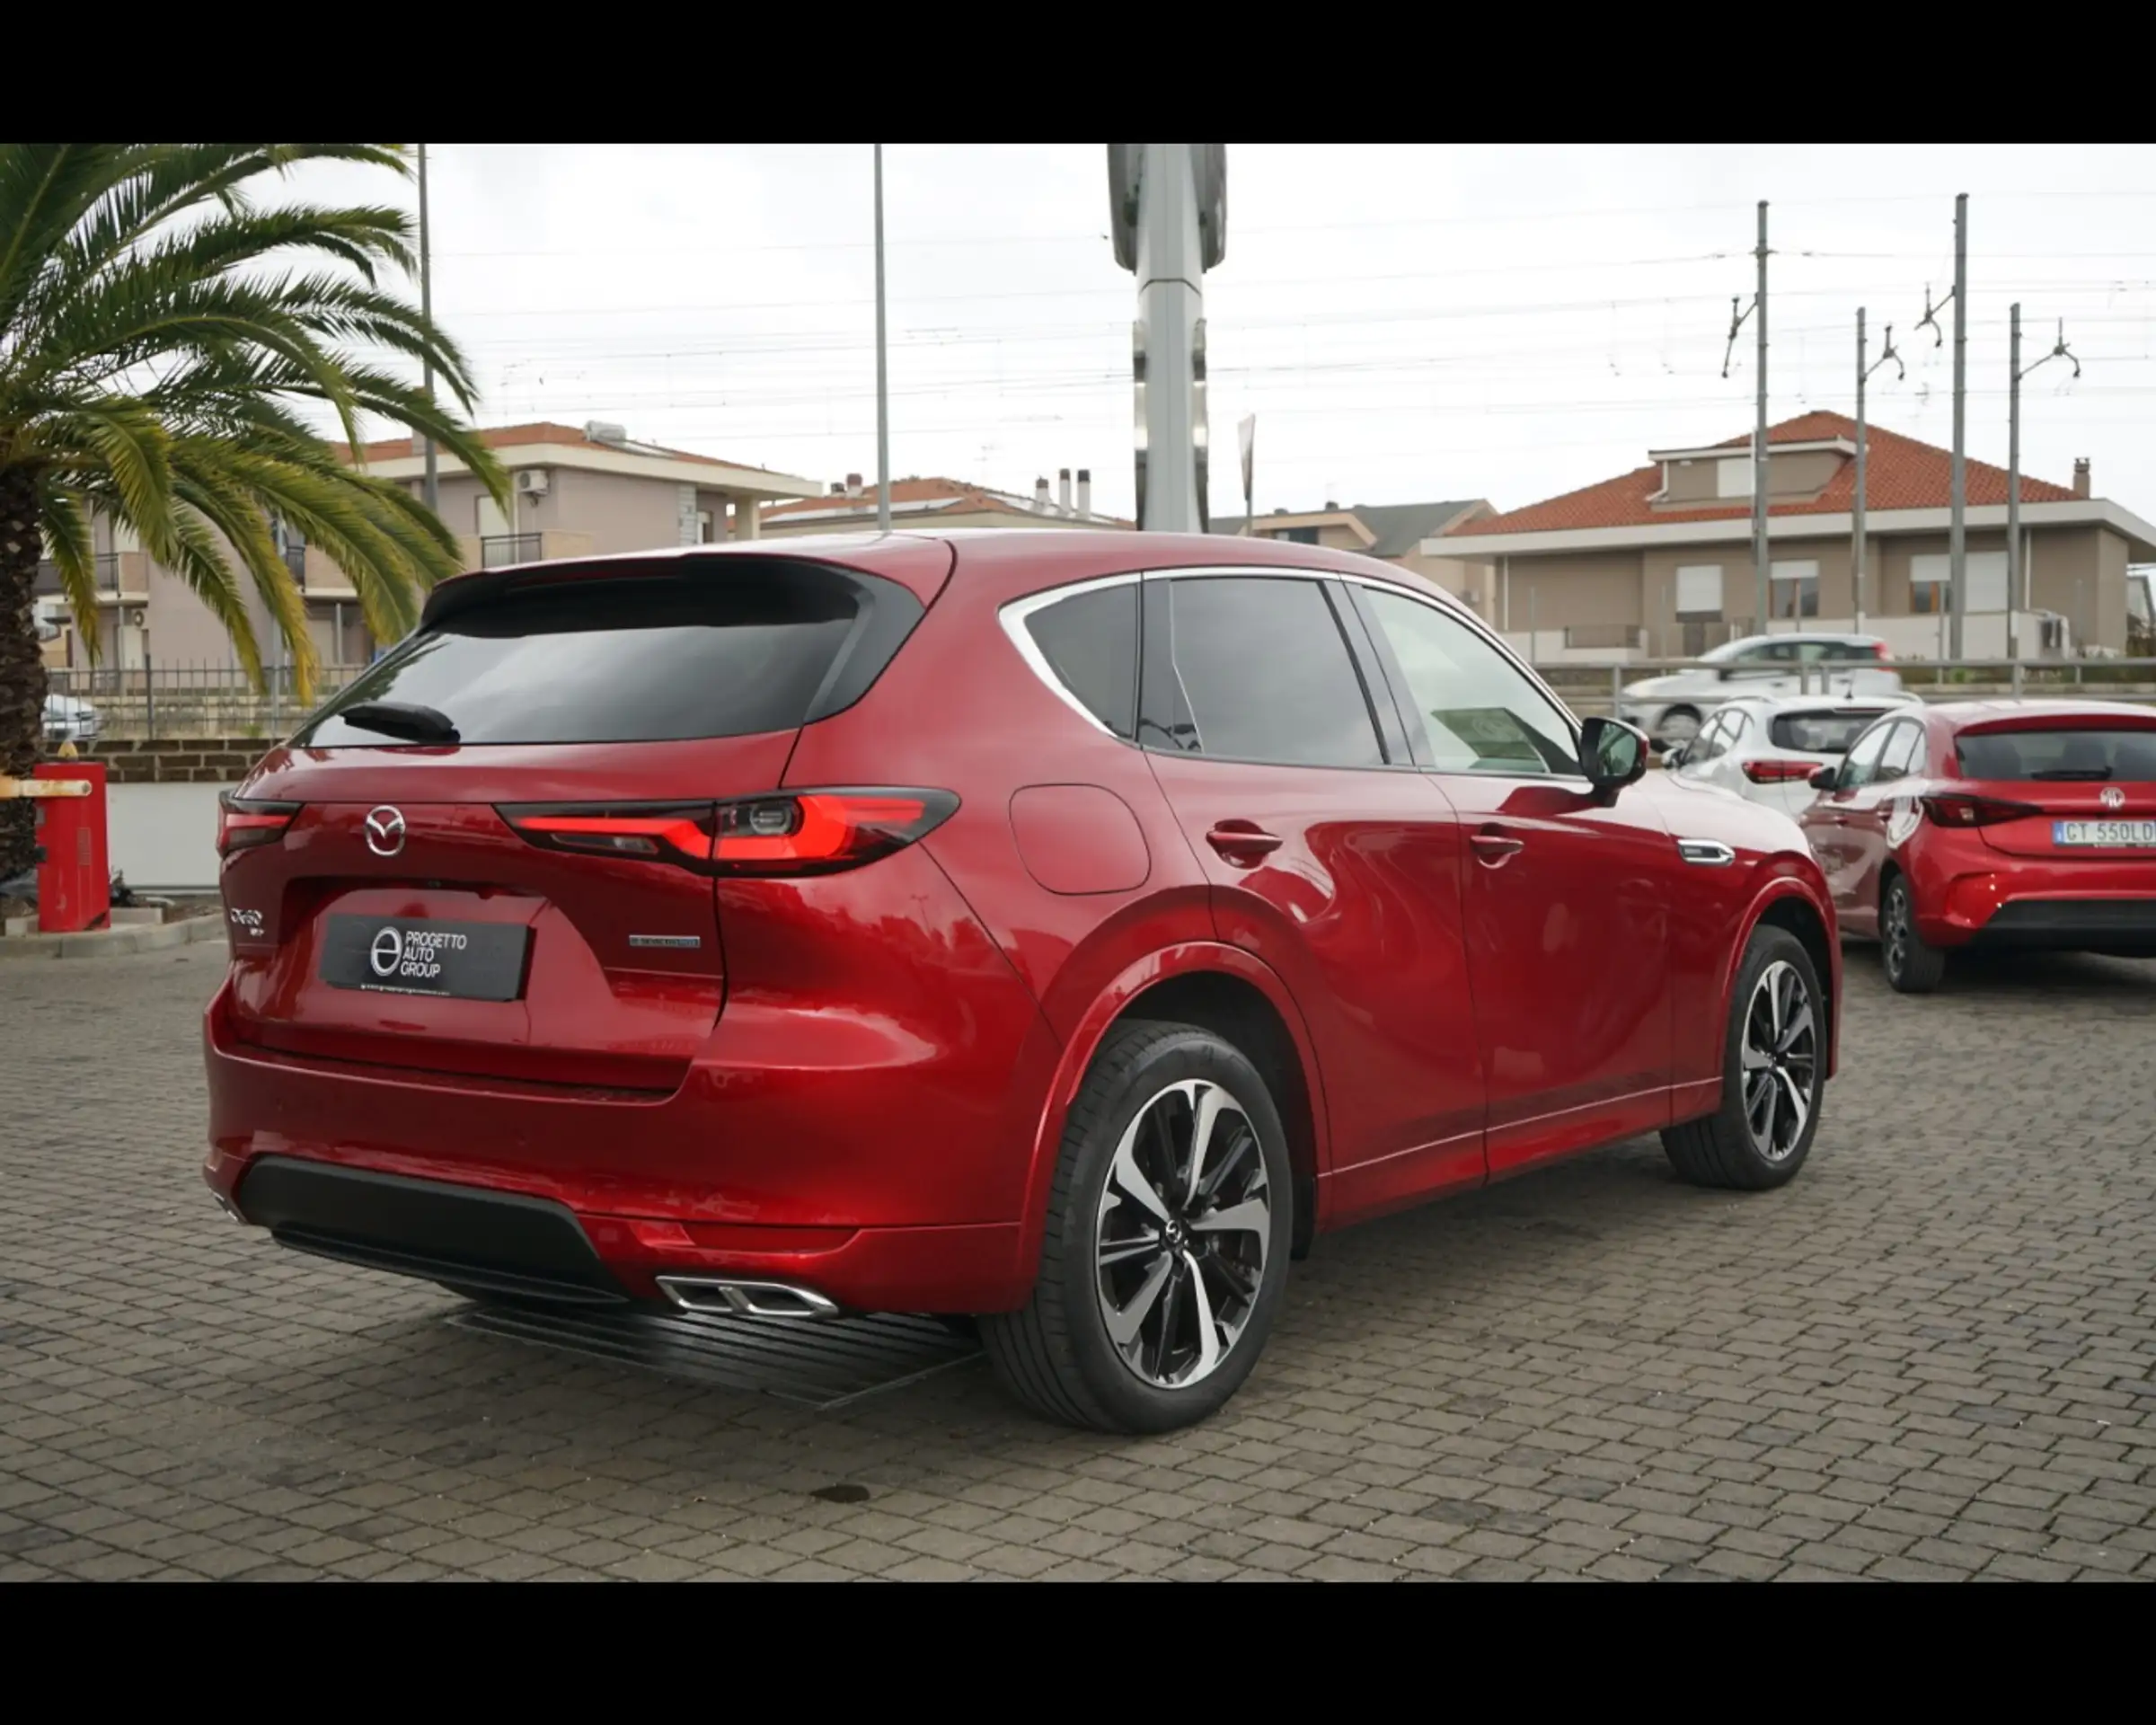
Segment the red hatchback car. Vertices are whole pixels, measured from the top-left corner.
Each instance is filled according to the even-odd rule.
[[[1928,993],[1941,981],[1948,951],[1968,948],[2083,951],[2127,957],[2156,957],[2156,712],[2115,703],[1989,700],[1887,713],[1853,741],[1842,762],[1813,778],[1821,793],[1799,819],[1830,883],[1844,932],[1879,939],[1887,982],[1902,993]]]
[[[1805,1160],[1834,1058],[1840,959],[1823,877],[1787,816],[1648,778],[1640,733],[1609,720],[1580,722],[1462,606],[1397,567],[1305,546],[1153,534],[1023,533],[808,539],[484,571],[437,588],[418,632],[273,750],[226,804],[220,841],[233,963],[207,1015],[211,1187],[230,1211],[292,1246],[486,1296],[808,1317],[882,1310],[974,1317],[1003,1380],[1037,1411],[1105,1429],[1160,1430],[1205,1416],[1248,1376],[1279,1306],[1287,1262],[1321,1232],[1653,1129],[1683,1176],[1727,1188],[1776,1186]]]

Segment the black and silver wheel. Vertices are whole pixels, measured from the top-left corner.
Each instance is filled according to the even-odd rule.
[[[1881,903],[1880,929],[1884,971],[1889,986],[1899,993],[1922,994],[1935,991],[1943,977],[1946,962],[1945,952],[1924,942],[1914,924],[1913,900],[1906,877],[1897,874],[1888,881]]]
[[[1008,1388],[1038,1412],[1073,1424],[1130,1433],[1165,1430],[1199,1420],[1223,1405],[1255,1366],[1280,1299],[1288,1256],[1292,1200],[1285,1135],[1268,1084],[1241,1053],[1210,1031],[1191,1026],[1133,1022],[1112,1033],[1097,1056],[1069,1119],[1051,1197],[1038,1282],[1026,1308],[980,1321],[985,1347]]]
[[[1696,710],[1687,706],[1678,706],[1662,714],[1656,730],[1655,739],[1666,753],[1685,747],[1696,739],[1702,725],[1701,717]]]
[[[1663,1132],[1666,1152],[1681,1177],[1698,1185],[1763,1190],[1790,1180],[1805,1160],[1816,1134],[1824,1089],[1827,1045],[1825,1006],[1817,972],[1801,942],[1785,930],[1764,926],[1754,931],[1740,969],[1726,1032],[1723,1099],[1716,1114]]]

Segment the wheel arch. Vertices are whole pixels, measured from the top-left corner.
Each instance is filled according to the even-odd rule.
[[[1827,1022],[1828,1077],[1838,1073],[1840,952],[1836,926],[1812,898],[1793,881],[1784,880],[1781,890],[1772,892],[1756,907],[1746,927],[1745,940],[1737,946],[1728,985],[1733,986],[1745,949],[1758,928],[1770,925],[1791,933],[1804,947],[1821,982]]]

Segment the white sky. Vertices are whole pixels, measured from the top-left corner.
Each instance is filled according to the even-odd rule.
[[[1230,146],[1227,261],[1206,278],[1215,514],[1241,513],[1235,421],[1256,412],[1258,509],[1482,496],[1510,509],[1643,464],[1648,449],[1748,432],[1754,385],[1750,326],[1721,377],[1732,295],[1751,297],[1756,199],[1771,200],[1771,417],[1853,406],[1854,312],[1868,305],[1875,352],[1889,322],[1909,372],[1873,377],[1873,422],[1943,445],[1950,441],[1951,312],[1942,348],[1916,328],[1925,300],[1952,285],[1952,196],[1971,194],[1968,451],[2003,465],[2007,452],[2007,307],[2023,304],[2025,366],[2050,347],[2060,317],[2084,376],[2054,360],[2024,384],[2023,468],[2063,484],[2077,456],[2092,457],[2097,493],[2156,513],[2156,147],[1507,147]],[[828,481],[875,469],[871,155],[867,146],[429,146],[437,315],[476,363],[482,422],[618,420],[634,437]],[[1097,508],[1131,510],[1133,278],[1112,261],[1104,146],[890,146],[885,150],[893,475],[943,473],[1021,491],[1064,466],[1091,468]],[[324,169],[297,185],[313,196],[384,197],[382,177]]]

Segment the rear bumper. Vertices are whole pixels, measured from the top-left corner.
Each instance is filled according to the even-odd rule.
[[[479,1290],[572,1300],[663,1300],[659,1275],[773,1281],[804,1287],[850,1312],[976,1313],[1013,1309],[1030,1291],[1020,1227],[1029,1158],[1061,1048],[1016,979],[1000,1013],[973,1012],[971,1039],[908,1039],[872,1022],[770,1013],[737,1002],[679,1089],[662,1098],[301,1059],[237,1040],[223,989],[204,1020],[211,1128],[204,1178],[231,1209],[305,1251]]]
[[[2058,864],[2035,860],[2009,868],[1997,867],[1997,854],[1971,848],[1945,868],[1938,853],[1920,858],[1914,874],[1917,930],[1930,944],[1949,948],[2142,951],[2156,956],[2156,863],[2096,862]]]
[[[2156,895],[2139,898],[2019,898],[2004,905],[1967,942],[1971,950],[2046,950],[2095,951],[2156,957]]]

